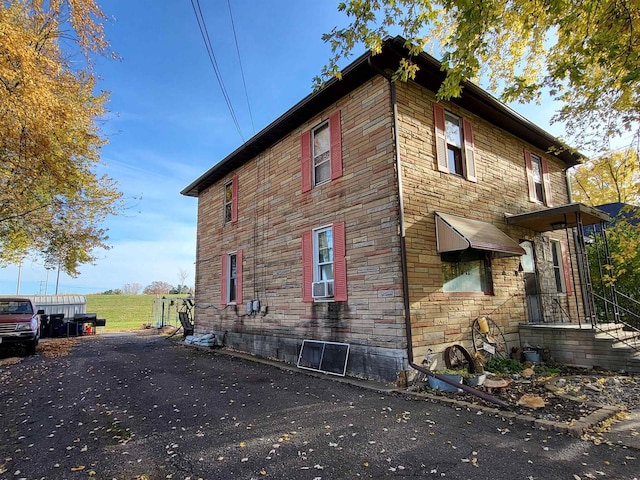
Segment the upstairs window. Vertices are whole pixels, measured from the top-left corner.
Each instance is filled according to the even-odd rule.
[[[224,224],[233,223],[237,221],[238,181],[236,175],[230,182],[225,183],[224,190]]]
[[[449,172],[464,176],[463,159],[463,138],[460,118],[448,112],[445,112],[445,131],[447,151],[447,156]]]
[[[541,203],[546,204],[545,197],[543,181],[542,164],[541,158],[537,155],[531,154],[531,162],[533,181],[534,186],[533,191],[535,200]]]
[[[329,126],[327,122],[312,131],[313,159],[313,184],[314,186],[330,180],[331,169],[330,160],[330,143]]]
[[[308,192],[314,187],[340,178],[343,173],[342,150],[341,115],[339,110],[330,116],[328,120],[311,129],[302,133],[300,139],[302,192]]]
[[[525,165],[527,176],[529,195],[530,201],[542,204],[547,206],[551,206],[551,188],[550,179],[547,161],[542,157],[525,150]]]
[[[475,151],[472,123],[464,117],[458,116],[446,110],[439,104],[434,104],[434,114],[437,168],[441,172],[459,175],[472,182],[477,182]]]

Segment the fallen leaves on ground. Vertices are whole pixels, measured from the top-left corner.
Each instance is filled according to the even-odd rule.
[[[50,358],[62,357],[68,355],[71,349],[77,343],[78,339],[76,338],[60,338],[58,339],[53,339],[49,341],[40,343],[37,348],[36,352]]]

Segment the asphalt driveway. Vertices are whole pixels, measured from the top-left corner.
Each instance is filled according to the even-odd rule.
[[[38,355],[0,366],[0,432],[0,479],[29,479],[262,479],[444,478],[457,479],[636,479],[640,477],[640,451],[609,444],[596,444],[488,414],[400,395],[377,392],[338,382],[173,343],[160,336],[129,336],[100,336],[80,339],[68,355],[55,358]]]

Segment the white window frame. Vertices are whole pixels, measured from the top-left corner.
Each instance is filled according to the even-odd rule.
[[[466,162],[464,144],[463,122],[461,117],[452,113],[445,109],[445,136],[446,146],[447,164],[449,169],[449,173],[466,177]],[[458,144],[452,143],[448,140],[450,140],[447,130],[448,123],[457,124],[459,133]],[[454,161],[453,169],[449,159],[449,152],[454,149],[458,150],[460,155],[460,171],[455,170],[455,163]]]
[[[334,241],[333,232],[333,228],[332,224],[327,226],[321,227],[313,230],[313,281],[316,282],[325,280],[329,280],[333,281],[335,278],[335,258],[333,242]],[[331,258],[331,262],[320,262],[319,253],[319,237],[322,232],[331,232],[331,242],[330,246]],[[331,264],[332,278],[322,278],[321,267]]]
[[[544,175],[542,163],[542,158],[538,155],[531,153],[531,174],[533,181],[533,187],[535,198],[535,200],[539,203],[546,205],[546,198],[547,194],[545,190],[544,179]],[[540,175],[536,176],[536,165],[537,167],[537,171]],[[538,185],[540,190],[538,192]]]
[[[331,134],[329,122],[328,120],[311,129],[311,157],[312,179],[313,186],[319,185],[331,181]],[[315,140],[316,132],[326,127],[329,143],[327,151],[316,155],[315,148]],[[325,164],[328,164],[329,170],[327,178],[322,180],[318,181],[316,177],[316,171],[318,167]],[[328,154],[325,159],[316,164],[316,158],[318,158],[326,153]]]
[[[232,252],[227,254],[227,277],[225,280],[227,287],[226,296],[227,304],[232,305],[236,305],[237,293],[237,252]],[[236,269],[232,271],[232,256],[235,260],[236,264]],[[233,292],[233,300],[231,298]]]
[[[233,180],[225,183],[224,187],[223,200],[223,214],[224,224],[231,223],[233,218]],[[227,201],[227,188],[231,192],[229,201]],[[229,215],[227,219],[227,209],[229,211]]]
[[[566,281],[561,242],[557,240],[551,240],[551,246],[552,262],[554,277],[554,283],[557,293],[566,293]]]

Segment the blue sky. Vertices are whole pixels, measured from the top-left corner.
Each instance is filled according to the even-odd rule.
[[[121,0],[101,3],[104,12],[115,19],[106,25],[106,35],[122,61],[98,59],[95,72],[102,78],[100,88],[111,92],[110,113],[102,129],[109,142],[102,150],[103,171],[118,181],[127,201],[127,208],[122,215],[107,221],[111,250],[98,252],[98,263],[81,267],[79,276],[73,279],[61,272],[58,288],[59,293],[89,294],[119,288],[128,283],[139,283],[143,287],[156,280],[178,285],[180,269],[188,271],[187,286],[194,283],[197,199],[179,195],[182,189],[241,144],[242,140],[231,118],[205,49],[190,0]],[[329,58],[330,51],[320,35],[345,24],[345,16],[336,10],[337,0],[285,1],[230,0],[253,119],[253,128],[242,82],[227,0],[200,0],[216,59],[245,140],[269,124],[310,92],[312,80]],[[41,264],[27,260],[21,268],[20,294],[55,293],[56,271],[47,272]],[[516,110],[551,133],[560,134],[559,126],[549,126],[552,106],[525,108],[515,106]],[[18,267],[10,266],[0,270],[0,294],[12,294],[17,292]]]

